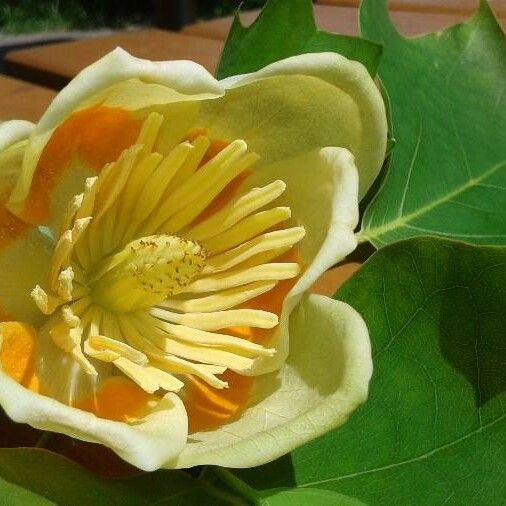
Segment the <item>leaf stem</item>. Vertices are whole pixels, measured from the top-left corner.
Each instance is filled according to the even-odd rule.
[[[220,467],[216,467],[214,470],[217,475],[226,483],[233,489],[240,493],[244,497],[254,502],[254,504],[260,504],[258,493],[257,491],[238,478],[232,473],[228,469]]]
[[[368,242],[370,242],[368,236],[365,234],[364,234],[363,230],[362,230],[355,234],[355,236],[358,245]]]
[[[212,466],[205,469],[201,476],[200,483],[213,490],[217,493],[218,491],[214,485],[210,481],[209,474],[214,475],[223,483],[228,486],[230,490],[236,493],[241,497],[245,499],[245,503],[249,505],[259,506],[263,503],[257,491],[238,478],[226,468]],[[244,504],[243,502],[236,501],[231,504]],[[214,493],[211,489],[210,493]],[[221,495],[223,491],[219,491]]]

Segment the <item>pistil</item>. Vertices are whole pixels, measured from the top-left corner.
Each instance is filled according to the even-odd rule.
[[[155,235],[132,241],[118,253],[111,255],[99,264],[91,281],[92,297],[96,303],[113,312],[128,312],[151,307],[161,302],[170,296],[180,293],[197,275],[204,267],[206,256],[205,250],[198,243],[167,235]]]

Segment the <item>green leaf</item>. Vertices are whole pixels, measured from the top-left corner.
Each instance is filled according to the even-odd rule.
[[[478,244],[506,244],[506,95],[504,85],[506,81],[506,38],[486,3],[482,0],[480,9],[470,21],[433,34],[411,39],[401,37],[389,21],[385,0],[364,0],[360,13],[361,28],[364,36],[384,45],[384,52],[378,72],[391,100],[393,132],[396,142],[387,174],[379,192],[366,211],[363,219],[361,239],[370,241],[377,247],[408,237],[424,235],[438,235]]]
[[[273,487],[293,486],[329,489],[375,505],[407,504],[430,505],[445,503],[483,505],[500,504],[506,496],[504,474],[506,458],[506,345],[504,329],[506,324],[506,248],[473,246],[438,238],[418,238],[400,242],[379,250],[334,296],[348,303],[362,314],[370,330],[375,368],[368,400],[343,427],[293,452],[291,456],[259,469],[241,472],[240,476],[254,487]]]
[[[25,505],[68,504],[78,504],[109,505],[113,504],[134,505],[155,503],[159,505],[167,504],[190,505],[201,503],[214,504],[209,496],[199,488],[197,482],[181,471],[160,471],[128,479],[105,480],[97,477],[70,461],[60,456],[42,449],[29,448],[2,449],[0,452],[0,490],[1,504]]]
[[[0,478],[0,492],[1,504],[4,506],[43,506],[54,505],[54,503],[37,494],[33,493],[26,489],[8,482]]]
[[[309,504],[313,506],[366,506],[362,502],[350,497],[327,490],[304,488],[282,488],[270,489],[260,492],[252,488],[236,476],[228,469],[214,466],[205,468],[199,477],[198,481],[200,485],[211,491],[229,504],[256,504],[260,506],[305,506]]]
[[[255,22],[248,28],[243,27],[237,14],[236,15],[226,42],[217,71],[217,77],[221,79],[233,75],[254,72],[273,62],[299,54],[331,51],[339,53],[350,59],[361,62],[368,70],[371,75],[375,75],[382,49],[377,45],[359,38],[338,35],[317,30],[314,20],[311,0],[269,0]]]
[[[261,503],[262,506],[328,506],[365,506],[364,503],[350,497],[327,490],[306,488],[304,489],[277,489],[265,491]]]

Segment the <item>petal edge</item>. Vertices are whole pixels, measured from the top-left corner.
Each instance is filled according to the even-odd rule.
[[[210,464],[231,467],[253,467],[273,460],[301,445],[345,423],[353,411],[366,400],[372,369],[371,349],[367,327],[360,315],[347,304],[320,295],[310,295],[304,297],[291,322],[293,344],[288,361],[278,374],[273,373],[260,378],[257,393],[252,405],[235,421],[217,430],[193,434],[185,449],[175,463],[175,467],[183,468],[203,464]],[[274,393],[268,391],[277,380],[278,385]],[[329,340],[329,333],[338,337]],[[312,332],[315,338],[308,339]]]

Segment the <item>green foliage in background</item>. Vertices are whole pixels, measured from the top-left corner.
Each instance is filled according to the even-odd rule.
[[[56,30],[80,30],[102,28],[106,27],[117,28],[133,25],[143,25],[150,24],[153,20],[153,2],[149,0],[144,1],[134,0],[0,0],[0,31],[11,34],[37,32]],[[197,18],[205,19],[232,14],[241,6],[241,0],[197,0]],[[265,4],[265,0],[247,0],[242,3],[242,9],[249,9],[260,8]],[[167,0],[167,5],[174,0]]]
[[[253,486],[263,488],[294,486],[300,488],[322,488],[357,498],[368,505],[425,505],[446,504],[499,505],[506,496],[504,476],[506,457],[506,378],[504,371],[506,352],[504,330],[506,326],[506,248],[473,246],[434,237],[401,241],[379,250],[363,266],[335,295],[336,299],[345,301],[360,312],[368,325],[373,347],[374,370],[368,401],[355,412],[346,425],[296,450],[289,456],[262,467],[238,472],[240,476]]]
[[[361,28],[365,37],[385,46],[378,74],[389,95],[394,136],[397,142],[382,187],[368,207],[363,218],[361,239],[370,241],[377,247],[408,237],[433,234],[478,244],[506,245],[506,97],[504,86],[506,79],[506,38],[486,2],[482,2],[479,11],[469,21],[440,32],[410,39],[401,36],[389,20],[385,0],[365,3],[361,11]]]
[[[375,76],[382,52],[380,46],[359,38],[339,35],[318,30],[313,17],[313,10],[310,0],[293,0],[289,2],[268,2],[257,19],[251,26],[246,28],[242,26],[239,16],[236,16],[227,39],[217,71],[217,79],[256,71],[273,62],[300,54],[325,51],[332,51],[363,64],[371,74]],[[280,23],[281,18],[284,22]]]
[[[235,13],[241,6],[241,10],[248,10],[263,7],[267,0],[243,0],[245,1],[237,0],[200,0],[198,4],[199,15],[203,17],[211,17],[229,15]]]

